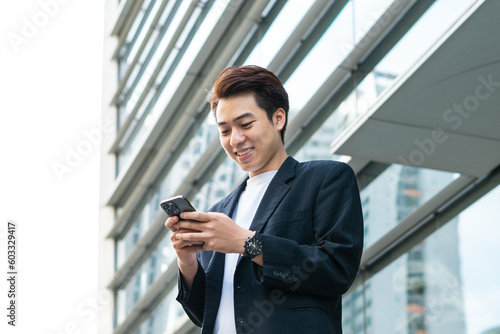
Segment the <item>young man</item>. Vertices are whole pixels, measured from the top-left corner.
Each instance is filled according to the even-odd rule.
[[[202,328],[202,333],[341,333],[341,296],[348,290],[358,270],[363,241],[363,222],[358,188],[354,174],[348,165],[333,161],[315,161],[300,163],[287,155],[284,146],[284,137],[289,109],[288,96],[280,81],[271,71],[255,66],[225,68],[217,78],[210,100],[211,106],[219,128],[221,145],[227,153],[249,176],[238,188],[218,203],[208,212],[189,212],[167,219],[165,224],[172,232],[171,239],[178,258],[179,274],[179,294],[177,298],[193,322]]]

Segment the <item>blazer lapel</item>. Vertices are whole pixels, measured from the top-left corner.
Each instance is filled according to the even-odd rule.
[[[288,192],[290,187],[287,183],[293,178],[295,177],[295,167],[298,163],[296,160],[289,156],[282,165],[268,187],[260,203],[250,227],[250,230],[261,232],[267,223],[267,222],[278,206],[281,201]]]
[[[240,197],[242,193],[246,187],[246,183],[248,179],[248,177],[246,177],[246,178],[233,192],[228,195],[222,204],[221,208],[220,208],[219,212],[223,213],[232,218]]]

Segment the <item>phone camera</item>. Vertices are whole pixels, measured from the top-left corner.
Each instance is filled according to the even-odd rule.
[[[166,212],[169,216],[173,216],[180,215],[180,211],[178,207],[173,203],[169,202],[164,205],[164,208]]]

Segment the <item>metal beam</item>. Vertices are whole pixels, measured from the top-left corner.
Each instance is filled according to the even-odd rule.
[[[284,82],[288,79],[323,35],[345,6],[349,0],[338,0],[334,1],[331,0],[327,1],[316,1],[304,17],[270,64],[269,69],[279,74],[280,79]]]
[[[117,17],[114,21],[116,22],[113,28],[112,27],[111,35],[116,36],[122,36],[127,34],[131,26],[134,19],[138,12],[138,8],[140,9],[144,0],[137,0],[139,1],[131,0],[123,0],[119,5],[117,11]],[[121,44],[119,47],[121,48]]]
[[[133,24],[133,23],[141,9],[144,0],[138,0],[136,1],[129,1],[132,7],[128,11],[124,13],[126,16],[124,23],[120,30],[118,37],[118,42],[115,49],[115,53],[113,55],[113,59],[117,59],[119,51],[123,46],[125,42],[127,36]]]
[[[193,334],[198,333],[200,332],[200,328],[195,325],[194,324],[185,313],[184,313],[178,321],[175,327],[165,333],[166,334]]]
[[[358,181],[359,189],[361,190],[368,186],[368,185],[387,169],[391,165],[372,161],[365,166],[356,176]]]
[[[261,41],[263,37],[279,14],[286,3],[286,0],[277,0],[267,15],[263,18],[261,23],[256,27],[246,43],[244,43],[244,47],[238,55],[236,59],[233,63],[234,66],[240,66],[246,60],[257,44]]]

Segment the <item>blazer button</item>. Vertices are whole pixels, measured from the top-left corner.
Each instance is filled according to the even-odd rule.
[[[280,275],[280,273],[278,271],[274,270],[273,273],[273,274],[277,279]]]

